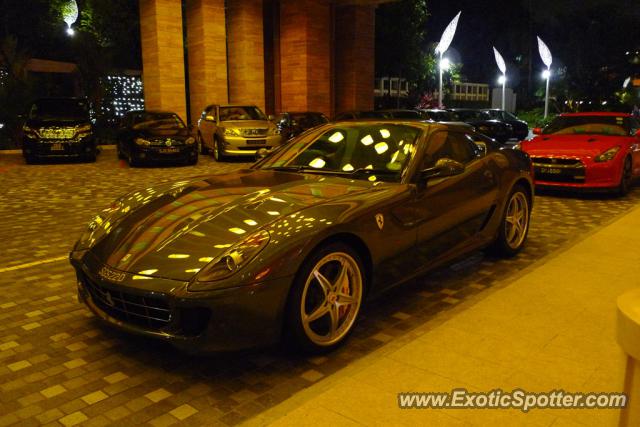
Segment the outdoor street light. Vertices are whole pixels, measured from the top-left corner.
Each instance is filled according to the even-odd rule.
[[[447,26],[442,35],[440,41],[435,50],[439,55],[439,91],[438,102],[439,108],[443,108],[443,70],[449,68],[450,64],[449,60],[443,57],[444,53],[446,52],[450,45],[456,32],[457,26],[461,13],[461,10]]]
[[[75,0],[69,0],[62,8],[62,13],[63,19],[67,26],[68,27],[66,31],[69,36],[74,36],[75,32],[71,26],[77,21],[78,15],[78,8],[77,4]]]
[[[502,86],[502,110],[506,110],[505,106],[505,102],[506,78],[506,65],[504,60],[502,56],[495,47],[493,47],[494,55],[497,65],[500,70],[502,74],[499,79],[499,82]]]
[[[443,58],[440,62],[440,69],[443,71],[447,71],[450,69],[451,63],[450,65],[450,60],[447,58]]]
[[[546,86],[545,105],[544,118],[547,118],[548,114],[549,93],[549,89],[551,74],[552,55],[549,49],[539,36],[537,38],[540,57],[547,68],[543,73],[543,78],[546,79]]]

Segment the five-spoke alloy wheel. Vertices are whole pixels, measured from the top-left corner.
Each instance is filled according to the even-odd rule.
[[[502,223],[499,229],[497,237],[492,247],[493,250],[504,256],[513,256],[518,253],[524,245],[528,234],[531,209],[530,197],[522,186],[518,185],[514,187],[509,196],[503,216]]]

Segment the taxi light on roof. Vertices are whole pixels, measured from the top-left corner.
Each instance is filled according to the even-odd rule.
[[[361,143],[367,146],[371,145],[374,141],[370,134],[361,139]]]
[[[329,137],[329,141],[334,143],[338,143],[344,140],[344,135],[341,133],[343,132],[335,132]]]

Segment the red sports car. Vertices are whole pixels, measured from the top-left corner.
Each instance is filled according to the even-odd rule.
[[[623,194],[627,194],[635,177],[640,176],[640,123],[629,114],[601,112],[561,114],[543,129],[534,129],[536,137],[529,141],[523,141],[519,148],[530,155],[535,171],[535,184],[540,186],[594,189],[611,189]]]

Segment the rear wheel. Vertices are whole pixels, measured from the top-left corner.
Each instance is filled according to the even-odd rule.
[[[286,315],[286,336],[291,344],[298,349],[308,353],[320,353],[332,350],[344,342],[352,331],[358,317],[363,298],[366,277],[361,259],[357,252],[347,245],[336,243],[327,246],[311,254],[303,264],[296,277],[289,297]]]
[[[619,186],[617,191],[620,196],[626,195],[630,190],[632,185],[633,179],[632,163],[630,158],[627,157],[624,163]]]
[[[530,197],[522,185],[516,185],[510,193],[500,225],[497,238],[490,249],[497,254],[508,257],[514,256],[521,250],[525,243],[528,234],[531,209]]]

